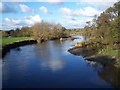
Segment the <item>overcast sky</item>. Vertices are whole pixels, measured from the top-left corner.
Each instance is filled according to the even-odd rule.
[[[9,30],[10,29],[14,29],[18,27],[27,26],[32,26],[33,24],[41,22],[42,20],[54,23],[59,23],[65,27],[68,28],[80,28],[85,26],[85,22],[93,19],[94,15],[98,15],[98,16],[106,9],[114,4],[118,0],[10,0],[7,2],[8,0],[3,0],[1,4],[0,2],[0,14],[2,17],[0,21],[0,29],[5,29]]]

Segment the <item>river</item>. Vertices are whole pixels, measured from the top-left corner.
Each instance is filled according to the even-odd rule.
[[[75,43],[79,41],[79,42],[85,40],[82,36],[72,41],[71,40],[67,40],[62,42],[58,40],[55,40],[47,41],[41,44],[37,44],[22,46],[17,48],[11,49],[9,53],[6,54],[2,61],[2,87],[5,88],[112,88],[117,86],[118,84],[115,70],[110,69],[110,70],[97,63],[93,62],[90,62],[86,60],[81,56],[77,56],[73,55],[67,51],[68,49],[72,48]]]

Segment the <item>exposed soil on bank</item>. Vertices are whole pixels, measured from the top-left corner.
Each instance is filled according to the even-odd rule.
[[[96,49],[90,49],[83,47],[75,47],[73,48],[68,50],[68,52],[69,52],[75,55],[82,56],[86,59],[86,60],[91,61],[97,62],[103,65],[114,65],[118,62],[117,61],[116,59],[109,56],[102,56],[99,54],[98,53]]]

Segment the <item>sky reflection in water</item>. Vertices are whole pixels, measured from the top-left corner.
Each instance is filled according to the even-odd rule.
[[[87,61],[81,56],[77,56],[73,55],[66,51],[70,48],[72,48],[75,43],[79,41],[83,41],[85,39],[81,37],[79,38],[81,39],[76,39],[72,41],[69,40],[61,42],[59,40],[53,41],[48,41],[41,44],[30,45],[18,47],[21,49],[19,51],[15,49],[13,49],[7,54],[3,60],[2,66],[3,68],[3,88],[19,88],[21,87],[26,88],[24,87],[31,88],[40,88],[44,87],[48,88],[52,87],[56,88],[57,87],[74,87],[78,88],[79,87],[83,88],[98,87],[96,88],[103,87],[113,87],[115,83],[113,81],[112,83],[108,80],[106,79],[108,74],[108,71],[110,70],[105,69],[100,65],[96,63],[93,62],[93,63]],[[115,75],[112,75],[108,78],[112,78],[114,80]],[[107,70],[107,72],[105,71],[103,70]],[[106,77],[104,76],[105,74],[106,76]]]

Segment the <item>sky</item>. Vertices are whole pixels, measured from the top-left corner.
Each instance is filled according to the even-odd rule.
[[[0,2],[0,30],[8,30],[18,28],[20,28],[24,26],[31,26],[35,24],[35,23],[39,23],[42,21],[46,21],[52,23],[60,24],[66,28],[68,29],[81,28],[85,26],[87,21],[91,21],[94,17],[95,15],[99,16],[100,14],[101,13],[107,9],[108,7],[113,6],[114,3],[118,1],[116,0],[2,0],[2,2]]]

